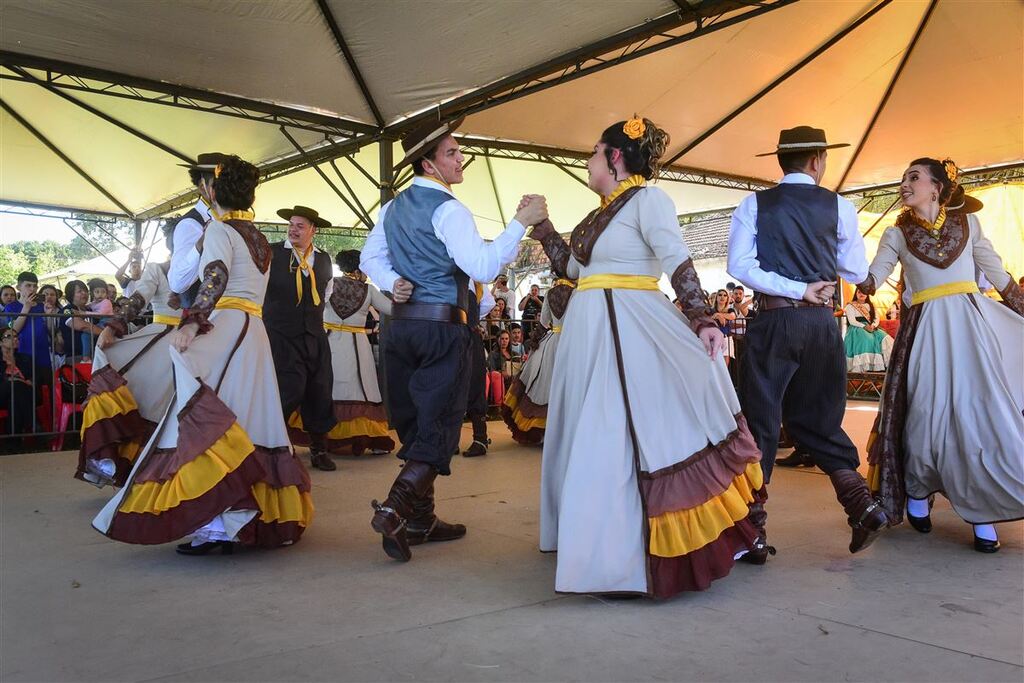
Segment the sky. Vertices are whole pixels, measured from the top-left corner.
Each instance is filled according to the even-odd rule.
[[[9,213],[0,213],[0,244],[7,244],[24,240],[41,241],[51,240],[64,244],[71,242],[76,235],[57,217],[34,217]],[[10,208],[0,204],[0,211]]]

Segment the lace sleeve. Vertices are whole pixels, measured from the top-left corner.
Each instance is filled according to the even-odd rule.
[[[670,281],[674,291],[682,306],[683,313],[687,317],[694,332],[698,333],[706,328],[716,326],[709,314],[698,275],[693,265],[693,260],[689,258],[678,266],[672,275]]]
[[[549,227],[550,231],[540,240],[542,246],[551,264],[552,270],[559,276],[566,277],[570,251],[569,246],[561,236],[555,230],[549,219],[546,219],[537,225],[540,227]]]

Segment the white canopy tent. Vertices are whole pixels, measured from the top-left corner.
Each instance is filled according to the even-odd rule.
[[[273,221],[276,208],[297,203],[316,206],[337,225],[358,226],[396,184],[390,161],[400,155],[396,137],[424,116],[467,114],[464,145],[473,160],[459,194],[478,217],[484,234],[494,235],[523,192],[547,193],[556,225],[568,230],[595,201],[583,184],[582,160],[605,125],[639,111],[673,134],[673,164],[662,183],[683,213],[727,206],[777,176],[773,160],[753,157],[772,148],[779,128],[806,123],[826,128],[831,140],[851,142],[853,147],[832,151],[826,184],[848,190],[895,180],[908,159],[925,154],[951,156],[966,168],[1021,164],[1024,159],[1024,5],[1016,0],[836,0],[825,2],[782,0],[575,0],[571,3],[456,0],[4,0],[0,10],[0,202],[71,208],[145,218],[179,212],[190,202],[186,174],[176,164],[203,151],[230,151],[260,164],[266,175],[255,206],[259,220]],[[316,164],[338,193],[311,167]]]

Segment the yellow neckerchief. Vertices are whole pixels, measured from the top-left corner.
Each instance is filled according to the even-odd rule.
[[[240,220],[252,222],[255,215],[253,211],[241,210],[234,210],[221,214],[216,214],[214,210],[210,208],[211,215],[217,220],[221,222],[226,222],[230,220]]]
[[[934,222],[929,221],[917,214],[915,210],[909,208],[908,218],[915,223],[929,232],[932,236],[937,238],[946,220],[947,214],[946,207],[941,207]]]
[[[301,304],[303,289],[302,278],[303,272],[310,277],[311,293],[314,305],[320,306],[320,298],[317,289],[314,270],[309,264],[307,260],[313,252],[313,246],[311,242],[304,254],[300,254],[296,248],[292,245],[292,252],[298,263],[295,273],[296,277],[297,306]]]
[[[431,181],[441,185],[446,188],[449,192],[453,194],[453,191],[450,184],[434,175],[431,174],[422,176],[423,178]]]
[[[604,209],[621,194],[631,187],[642,187],[646,185],[646,180],[642,175],[635,174],[620,183],[613,192],[606,197],[601,197],[600,210]]]
[[[482,295],[483,297],[484,287],[479,282],[475,282],[475,292],[477,304],[481,303]]]

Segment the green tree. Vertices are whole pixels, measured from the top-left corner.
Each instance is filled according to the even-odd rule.
[[[18,247],[19,242],[14,244],[0,245],[0,285],[16,285],[16,279],[19,273],[27,270],[31,270],[31,263],[29,259]]]

